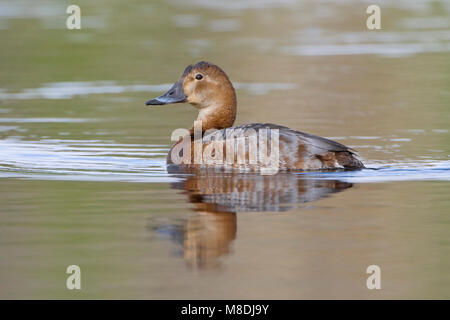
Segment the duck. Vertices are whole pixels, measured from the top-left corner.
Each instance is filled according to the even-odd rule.
[[[228,174],[194,174],[186,176],[177,176],[177,181],[170,183],[170,188],[181,192],[191,204],[191,209],[195,213],[186,217],[175,224],[162,224],[156,227],[157,230],[169,231],[171,240],[181,246],[182,256],[189,267],[195,269],[214,269],[222,266],[222,258],[228,256],[232,251],[232,243],[236,240],[238,225],[238,214],[249,212],[286,212],[303,206],[307,203],[314,202],[353,187],[353,183],[330,179],[303,179],[300,175],[285,173],[270,175],[248,174],[244,175],[237,172],[232,172]]]
[[[236,92],[227,74],[217,65],[203,61],[187,66],[181,76],[166,93],[146,102],[147,106],[165,105],[180,103],[189,103],[198,110],[198,116],[192,128],[181,135],[169,151],[166,164],[186,169],[203,168],[212,168],[230,170],[237,169],[253,172],[261,171],[270,161],[270,167],[283,171],[359,170],[365,168],[355,150],[333,140],[295,130],[284,126],[271,123],[251,123],[233,127],[237,112],[237,103]],[[234,144],[223,141],[230,137],[230,132],[244,138],[246,148],[240,149]],[[271,153],[270,160],[263,163],[259,159],[259,155]],[[263,150],[251,149],[251,146],[262,147],[263,142],[270,143]],[[250,143],[252,135],[266,140],[259,140],[254,144]],[[231,156],[223,162],[224,155],[230,155],[226,152],[231,152]],[[208,151],[209,157],[201,157]]]

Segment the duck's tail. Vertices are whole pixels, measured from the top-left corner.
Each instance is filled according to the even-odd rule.
[[[336,159],[339,165],[345,168],[346,169],[354,170],[361,169],[365,168],[364,164],[357,158],[356,154],[350,151],[342,151],[340,152],[336,152]]]

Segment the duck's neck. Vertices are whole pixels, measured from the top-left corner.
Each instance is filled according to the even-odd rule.
[[[216,129],[218,130],[228,128],[232,126],[235,120],[236,116],[236,111],[237,107],[236,96],[233,88],[231,87],[232,91],[225,96],[219,96],[217,100],[209,103],[207,107],[201,108],[198,115],[197,120],[202,122],[202,131],[204,132],[211,129]]]

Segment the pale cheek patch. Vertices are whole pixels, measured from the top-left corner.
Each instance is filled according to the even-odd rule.
[[[208,101],[207,97],[205,93],[206,89],[202,86],[197,85],[193,82],[188,82],[184,87],[184,89],[185,93],[188,97],[187,101],[191,104],[197,109],[201,109],[205,108],[205,101]]]
[[[195,87],[193,82],[192,81],[188,81],[183,84],[183,89],[184,93],[188,96],[189,99],[194,96],[194,89]]]

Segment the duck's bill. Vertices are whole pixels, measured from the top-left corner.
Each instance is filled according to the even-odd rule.
[[[186,102],[187,97],[186,96],[183,91],[182,86],[183,82],[181,80],[177,82],[168,90],[168,91],[159,97],[150,100],[146,102],[146,105],[164,105],[169,104]]]

